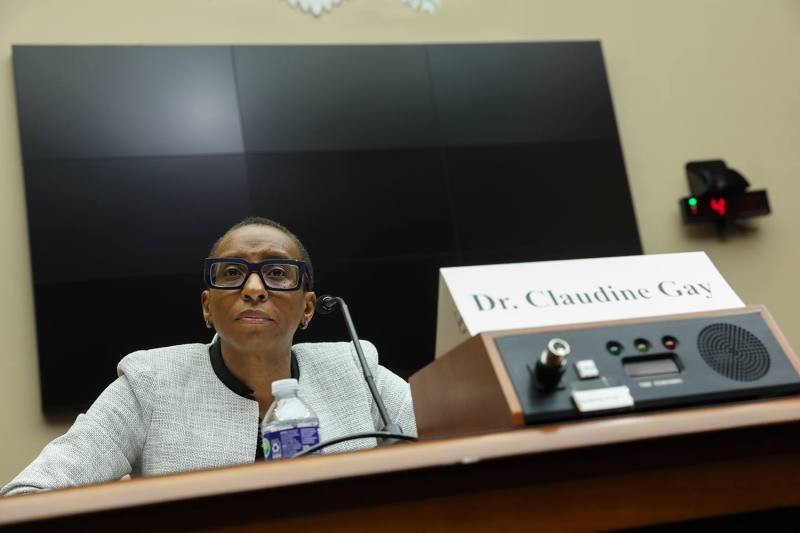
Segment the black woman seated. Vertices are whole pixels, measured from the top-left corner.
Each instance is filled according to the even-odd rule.
[[[275,221],[253,217],[236,224],[217,241],[204,265],[206,288],[201,295],[202,311],[207,326],[217,331],[211,344],[188,344],[135,352],[120,360],[117,377],[85,413],[80,415],[66,434],[53,440],[27,468],[1,490],[6,495],[117,480],[127,475],[144,476],[251,463],[263,456],[259,425],[273,399],[271,389],[272,381],[293,377],[299,380],[299,396],[319,415],[321,440],[330,440],[350,434],[376,431],[382,424],[351,342],[292,344],[296,330],[306,328],[314,315],[313,269],[308,252],[297,237]],[[366,341],[361,344],[389,415],[408,435],[417,433],[408,383],[378,364],[376,348]],[[342,442],[325,449],[327,453],[376,446],[375,438]]]

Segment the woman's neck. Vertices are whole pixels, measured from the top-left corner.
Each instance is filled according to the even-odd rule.
[[[254,399],[259,402],[259,417],[262,418],[273,401],[271,390],[272,381],[291,377],[291,347],[278,350],[264,350],[256,352],[237,350],[233,347],[221,341],[221,353],[223,361],[230,372],[240,381],[252,390]]]

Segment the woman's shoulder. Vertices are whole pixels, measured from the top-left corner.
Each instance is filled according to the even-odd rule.
[[[347,362],[357,362],[357,355],[352,342],[320,342],[318,343],[302,343],[294,345],[292,349],[295,353],[299,361],[307,365],[322,366],[337,366]],[[370,342],[362,339],[360,343],[365,356],[370,367],[375,367],[378,363],[378,355],[376,347]]]
[[[126,355],[119,363],[117,367],[119,376],[124,374],[128,376],[142,374],[178,374],[196,371],[198,365],[204,365],[209,357],[208,352],[209,344],[192,343],[140,350]]]

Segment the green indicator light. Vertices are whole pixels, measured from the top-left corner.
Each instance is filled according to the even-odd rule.
[[[690,197],[688,201],[689,206],[694,207],[696,207],[698,202],[697,203],[697,199],[693,197]]]
[[[622,345],[615,341],[611,341],[607,343],[606,347],[609,353],[615,356],[620,355],[623,349]]]

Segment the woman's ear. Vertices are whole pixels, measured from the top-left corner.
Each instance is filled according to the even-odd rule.
[[[208,290],[204,290],[201,294],[201,306],[203,317],[207,327],[211,328],[213,324],[209,300],[210,295]]]
[[[305,303],[304,301],[303,322],[307,325],[309,324],[314,315],[317,298],[316,293],[312,291],[304,292]]]

